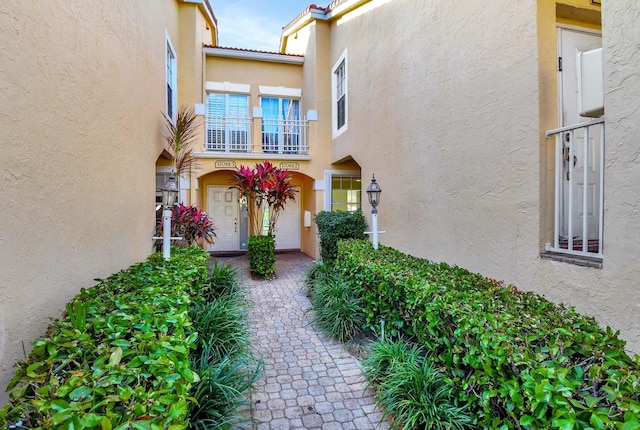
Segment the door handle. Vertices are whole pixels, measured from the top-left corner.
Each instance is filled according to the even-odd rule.
[[[234,218],[234,229],[237,234],[237,226],[238,228],[237,218]]]

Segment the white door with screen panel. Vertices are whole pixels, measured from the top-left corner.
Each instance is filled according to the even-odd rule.
[[[563,142],[563,204],[561,210],[562,227],[561,239],[568,239],[569,205],[571,205],[573,232],[574,238],[582,239],[583,211],[583,199],[585,183],[584,178],[585,168],[587,172],[587,207],[588,239],[598,239],[599,231],[598,217],[599,213],[600,140],[598,127],[589,127],[588,132],[587,146],[585,151],[585,132],[577,129],[572,135],[568,131],[562,136]],[[581,116],[578,109],[578,72],[577,61],[579,53],[593,50],[602,46],[602,39],[600,34],[572,29],[558,28],[558,54],[560,58],[561,69],[559,72],[560,126],[568,126],[594,119]],[[573,164],[573,181],[569,181],[570,162]],[[569,184],[573,182],[572,201],[569,201]],[[569,153],[569,145],[573,138],[573,158]]]
[[[300,249],[300,215],[298,195],[295,202],[291,201],[285,204],[284,210],[280,212],[276,225],[274,234],[275,234],[276,249]]]
[[[208,251],[235,251],[239,250],[239,238],[238,229],[239,205],[236,189],[230,189],[225,186],[207,186],[207,212],[216,229],[216,237],[213,244],[208,245]]]

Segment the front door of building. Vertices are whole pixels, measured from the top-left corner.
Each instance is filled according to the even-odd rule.
[[[236,251],[240,249],[239,236],[239,206],[237,194],[237,190],[222,186],[207,186],[207,212],[215,227],[217,236],[214,240],[214,244],[208,246],[208,251]]]
[[[586,214],[588,226],[588,240],[598,239],[599,192],[600,158],[600,146],[599,131],[597,127],[589,127],[588,143],[585,150],[585,129],[576,130],[572,135],[567,131],[563,136],[563,175],[561,219],[562,225],[561,240],[568,240],[570,212],[572,221],[572,236],[581,241],[583,220]],[[559,73],[560,125],[564,127],[594,119],[581,116],[578,109],[578,93],[577,56],[579,52],[589,51],[602,46],[601,34],[566,28],[558,28],[558,39]],[[584,190],[587,186],[587,213],[583,214]],[[569,144],[573,138],[573,158],[569,153]],[[585,185],[584,174],[587,169],[587,180]],[[569,180],[573,173],[573,181]]]

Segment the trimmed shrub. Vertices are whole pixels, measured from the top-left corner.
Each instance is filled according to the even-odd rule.
[[[267,236],[249,236],[248,241],[248,249],[249,265],[251,272],[264,277],[266,279],[272,278],[275,274],[275,237],[269,235]]]
[[[317,214],[315,218],[321,243],[321,258],[325,264],[331,264],[335,261],[338,251],[338,242],[343,239],[365,239],[364,231],[367,227],[365,219],[361,211],[360,210],[353,212],[346,212],[338,211],[336,212],[322,211]]]
[[[173,248],[171,260],[165,262],[160,255],[151,256],[147,262],[138,264],[102,280],[94,288],[82,289],[67,308],[69,313],[50,325],[45,336],[35,341],[33,351],[22,361],[8,387],[10,403],[0,410],[0,427],[31,428],[185,428],[188,421],[189,390],[198,377],[192,370],[188,351],[196,346],[197,333],[192,332],[189,319],[190,293],[206,278],[208,254],[196,248]]]
[[[361,298],[368,326],[375,327],[384,319],[390,335],[410,337],[422,346],[437,365],[445,369],[449,383],[457,387],[460,404],[467,404],[475,416],[475,425],[494,429],[605,429],[640,429],[640,363],[624,352],[625,343],[609,328],[601,329],[594,319],[579,314],[573,309],[551,303],[537,294],[525,292],[458,267],[416,258],[382,246],[374,253],[370,243],[363,241],[342,241],[336,266]]]

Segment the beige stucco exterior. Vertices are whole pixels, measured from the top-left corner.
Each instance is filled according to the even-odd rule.
[[[640,175],[634,155],[638,131],[637,99],[640,88],[637,56],[632,55],[640,43],[635,20],[640,12],[633,2],[607,3],[601,7],[586,0],[534,0],[491,3],[476,1],[462,2],[372,1],[344,14],[336,13],[305,24],[303,19],[285,28],[281,47],[287,52],[314,53],[329,48],[329,57],[316,65],[314,78],[330,97],[331,68],[346,51],[348,64],[348,129],[331,141],[331,163],[351,157],[361,166],[363,179],[375,174],[384,191],[378,217],[382,242],[415,255],[452,263],[542,294],[554,301],[568,304],[621,332],[631,351],[640,351],[640,288],[637,283],[640,242],[637,207]],[[604,258],[600,269],[540,258],[553,235],[554,173],[553,139],[545,139],[545,131],[558,127],[558,90],[556,25],[602,30],[605,53],[606,141]],[[315,30],[329,26],[329,35],[314,38]],[[330,130],[330,122],[318,125]]]
[[[3,54],[0,63],[0,144],[3,153],[0,171],[0,197],[4,208],[0,231],[0,405],[7,400],[5,388],[24,349],[28,353],[35,338],[42,335],[51,318],[59,318],[66,302],[83,288],[95,285],[93,279],[103,277],[146,258],[151,252],[154,219],[155,165],[164,145],[161,134],[166,108],[166,34],[176,48],[179,68],[183,57],[190,59],[183,67],[195,76],[202,43],[216,43],[210,29],[208,39],[194,41],[192,22],[203,24],[202,4],[181,4],[174,0],[144,0],[128,2],[106,0],[89,4],[79,1],[38,1],[4,2],[0,7],[0,37]],[[201,79],[179,79],[181,92],[199,92]]]
[[[327,208],[332,173],[361,175],[363,192],[373,172],[383,189],[378,219],[382,243],[419,256],[459,265],[570,305],[619,331],[631,350],[640,353],[640,212],[640,171],[637,166],[637,143],[639,132],[640,62],[638,58],[640,6],[630,0],[594,5],[588,0],[429,1],[409,0],[350,0],[332,3],[334,9],[309,8],[284,28],[280,54],[216,48],[216,23],[208,1],[148,0],[125,3],[107,0],[87,6],[82,1],[25,2],[0,6],[0,37],[4,44],[0,64],[2,154],[0,198],[6,207],[0,229],[0,387],[5,388],[15,363],[52,318],[59,316],[67,300],[93,282],[150,254],[156,169],[164,172],[172,166],[162,136],[166,99],[166,36],[176,50],[178,105],[192,106],[202,114],[211,82],[248,85],[253,150],[245,154],[206,151],[204,123],[197,149],[201,167],[190,176],[184,200],[207,210],[207,185],[228,186],[234,168],[267,160],[289,168],[300,191],[300,250],[318,259],[317,230],[302,227],[304,211],[314,214]],[[545,244],[553,238],[554,143],[544,132],[558,126],[557,24],[602,31],[605,60],[605,113],[606,133],[604,253],[601,269],[545,259]],[[308,154],[262,154],[261,121],[253,109],[260,106],[261,87],[299,89],[302,114],[318,118],[308,121]],[[341,57],[347,64],[347,127],[336,134],[332,128],[332,68]]]

